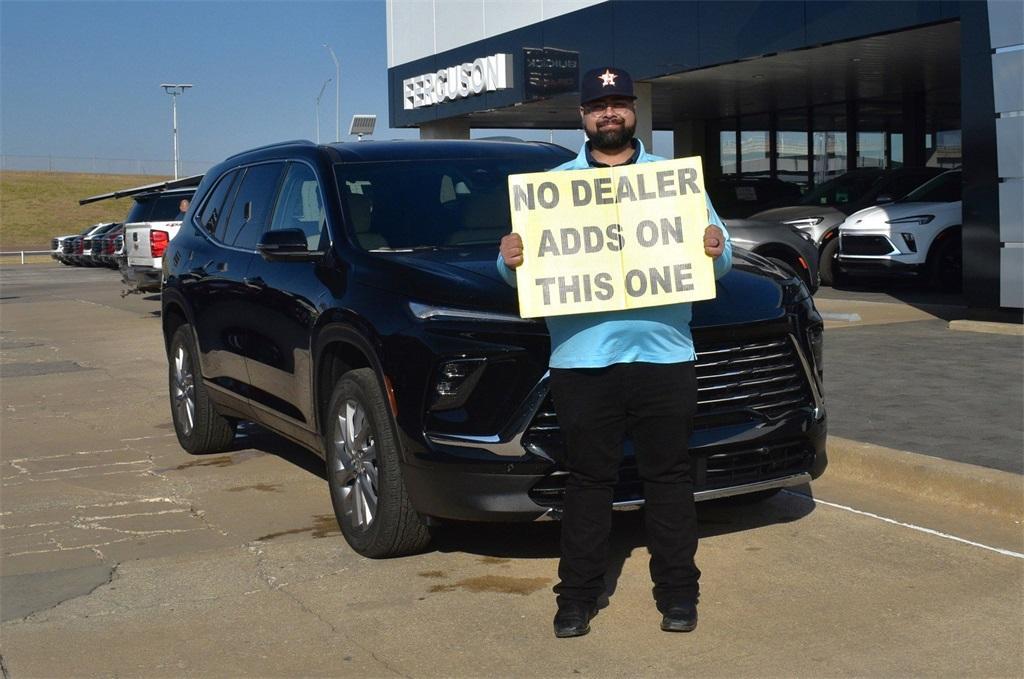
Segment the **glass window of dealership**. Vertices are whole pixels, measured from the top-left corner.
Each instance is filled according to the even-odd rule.
[[[963,262],[965,298],[970,306],[1024,308],[1024,11],[1020,0],[874,2],[870,0],[792,0],[716,2],[708,0],[444,0],[388,0],[390,120],[393,127],[417,127],[424,138],[469,137],[471,129],[578,129],[576,82],[581,71],[611,63],[629,70],[638,84],[638,137],[650,142],[654,130],[673,132],[673,156],[702,155],[706,176],[779,179],[806,190],[857,168],[963,168]]]
[[[719,171],[722,176],[737,176],[775,178],[797,184],[805,189],[857,168],[873,168],[890,169],[904,167],[904,128],[900,102],[862,101],[847,102],[767,113],[758,113],[713,121],[719,130]],[[945,117],[934,121],[932,130],[918,132],[915,143],[922,149],[924,166],[952,169],[961,165],[961,139],[958,110]]]

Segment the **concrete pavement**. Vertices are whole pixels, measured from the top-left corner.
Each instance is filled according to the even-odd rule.
[[[40,266],[36,271],[0,269],[0,449],[0,633],[4,674],[13,677],[70,676],[344,676],[622,676],[714,675],[719,676],[1023,676],[1024,667],[1024,540],[1019,517],[920,491],[923,484],[881,484],[853,468],[850,454],[812,485],[753,506],[702,502],[699,564],[703,571],[700,627],[691,635],[662,634],[652,605],[639,511],[616,515],[609,601],[586,638],[556,641],[551,633],[558,524],[449,526],[427,554],[386,561],[369,561],[352,553],[337,532],[319,458],[255,428],[247,428],[231,453],[193,458],[179,449],[170,426],[156,301],[136,296],[120,300],[114,275],[102,271]],[[879,453],[876,442],[835,439],[830,450],[866,446],[861,457]],[[830,426],[842,379],[829,363]],[[933,465],[928,455],[904,465],[904,478],[914,481],[913,467]],[[1017,475],[989,469],[985,477],[1012,484]],[[827,343],[854,326],[827,332]],[[948,461],[960,473],[974,468]]]

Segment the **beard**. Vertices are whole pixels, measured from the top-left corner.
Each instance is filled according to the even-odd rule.
[[[592,135],[588,135],[593,148],[606,152],[611,152],[619,150],[630,144],[635,132],[635,123],[630,125],[623,121],[621,127],[616,129],[612,128],[600,129],[599,127]]]

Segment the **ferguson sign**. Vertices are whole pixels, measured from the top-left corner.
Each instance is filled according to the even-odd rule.
[[[497,54],[492,56],[478,58],[476,60],[403,80],[403,103],[406,110],[435,105],[445,102],[477,95],[487,91],[493,91],[512,87],[512,54]]]

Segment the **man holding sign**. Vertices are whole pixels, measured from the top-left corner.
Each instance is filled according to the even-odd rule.
[[[581,80],[581,119],[588,139],[576,159],[554,169],[568,175],[544,175],[553,181],[538,182],[536,174],[510,177],[510,200],[516,231],[502,238],[497,270],[509,284],[520,288],[521,314],[545,316],[551,338],[550,386],[567,448],[566,485],[554,631],[559,638],[586,635],[600,595],[604,592],[613,495],[626,436],[633,440],[646,503],[645,518],[655,599],[666,631],[692,631],[696,626],[699,571],[696,565],[697,529],[688,447],[697,398],[694,348],[689,326],[692,300],[714,297],[714,281],[730,270],[732,248],[726,231],[702,189],[699,164],[671,161],[649,154],[634,136],[636,120],[632,79],[624,70],[610,67],[589,71]],[[652,169],[631,166],[658,162]]]

